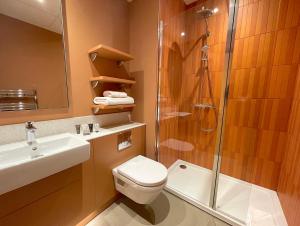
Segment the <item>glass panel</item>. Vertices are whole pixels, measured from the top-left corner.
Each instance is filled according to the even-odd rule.
[[[287,129],[291,103],[293,96],[295,80],[297,73],[297,67],[292,59],[293,54],[292,50],[296,42],[296,34],[294,28],[282,29],[284,25],[277,24],[280,13],[285,7],[279,7],[281,1],[241,1],[238,11],[232,67],[230,71],[229,90],[229,95],[226,113],[224,135],[221,160],[221,171],[218,188],[217,203],[217,209],[222,212],[244,223],[251,225],[285,225],[278,222],[284,218],[276,191],[279,180],[280,170],[288,134]],[[263,24],[259,15],[270,15],[264,18],[268,23]]]
[[[221,94],[221,83],[225,74],[225,49],[228,19],[228,2],[208,0],[195,3],[192,7],[188,7],[181,1],[165,1],[161,0],[161,19],[163,23],[160,70],[159,109],[159,161],[169,168],[169,173],[167,189],[172,192],[200,204],[207,206],[209,205],[213,175],[212,171],[216,141],[219,102]]]

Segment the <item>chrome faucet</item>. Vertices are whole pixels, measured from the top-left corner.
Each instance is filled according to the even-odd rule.
[[[31,145],[35,145],[36,143],[36,136],[35,131],[36,133],[36,127],[32,124],[34,123],[29,121],[25,123],[26,138],[27,144],[31,146]]]
[[[38,145],[36,141],[36,136],[35,131],[36,133],[36,127],[32,124],[34,123],[29,121],[25,123],[26,138],[27,142],[27,143],[31,149],[31,157],[34,158],[38,157],[40,156],[38,148]]]

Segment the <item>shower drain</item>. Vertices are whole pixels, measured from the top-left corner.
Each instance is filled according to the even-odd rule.
[[[182,169],[186,169],[188,167],[186,165],[182,164],[178,166]]]

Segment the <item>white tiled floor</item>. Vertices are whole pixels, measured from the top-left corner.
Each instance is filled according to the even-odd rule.
[[[86,225],[88,226],[146,226],[150,225],[159,226],[229,226],[226,223],[214,217],[194,206],[165,191],[163,191],[154,202],[149,205],[140,205],[135,203],[128,198],[124,197],[114,203],[108,208]]]
[[[287,226],[285,218],[276,192],[262,187],[258,186],[221,174],[218,188],[217,203],[217,210],[223,214],[229,216],[233,219],[244,224],[255,226]],[[178,194],[188,201],[196,202],[207,208],[210,196],[212,175],[211,170],[180,160],[177,160],[169,169],[169,175],[166,189],[174,194]],[[187,165],[187,169],[183,169],[178,166],[182,164]]]

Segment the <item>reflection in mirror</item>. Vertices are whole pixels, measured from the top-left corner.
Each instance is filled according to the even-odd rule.
[[[61,0],[0,0],[0,29],[1,29],[0,42],[0,111],[28,110],[41,109],[47,109],[68,108],[68,95],[66,83],[65,56],[63,41],[63,28],[61,6]]]
[[[168,72],[168,77],[170,96],[173,100],[174,101],[178,101],[181,94],[182,79],[183,71],[183,59],[179,45],[175,42],[172,43],[172,48],[169,49],[169,52],[168,65],[170,69]]]

